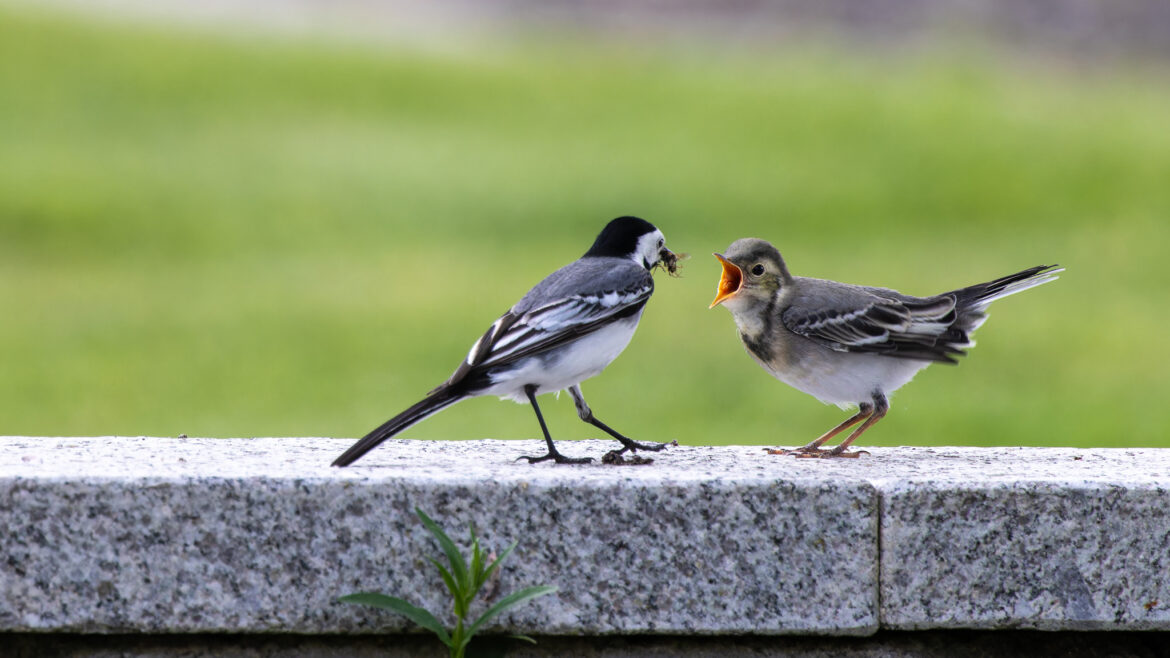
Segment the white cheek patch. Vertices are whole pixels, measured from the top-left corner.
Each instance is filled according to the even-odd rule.
[[[665,239],[660,230],[656,230],[640,236],[632,258],[637,264],[642,265],[647,264],[652,266],[660,260],[659,255],[659,241]]]

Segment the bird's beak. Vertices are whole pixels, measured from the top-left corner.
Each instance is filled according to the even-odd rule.
[[[712,308],[738,293],[741,287],[743,279],[742,270],[736,265],[728,260],[722,255],[718,253],[712,254],[719,260],[723,268],[722,274],[717,289],[717,295],[708,308]]]

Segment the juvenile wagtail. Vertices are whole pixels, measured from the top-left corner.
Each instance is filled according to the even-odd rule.
[[[456,402],[473,397],[490,395],[532,404],[549,451],[543,456],[521,456],[529,462],[588,463],[592,458],[567,458],[557,451],[536,401],[536,395],[568,389],[580,418],[616,438],[623,446],[617,454],[638,450],[659,451],[665,445],[639,443],[617,432],[597,419],[584,399],[579,383],[600,373],[628,346],[655,285],[650,271],[659,263],[674,274],[678,257],[666,248],[663,233],[644,219],[626,216],[610,221],[584,256],[547,276],[504,314],[476,341],[450,378],[409,408],[367,434],[334,461],[333,466],[347,466],[390,437]]]
[[[905,295],[890,289],[866,287],[791,275],[776,247],[763,240],[750,238],[733,242],[724,254],[715,254],[723,269],[713,306],[721,304],[731,312],[746,350],[764,369],[779,380],[826,403],[860,408],[856,414],[808,444],[793,450],[768,450],[774,454],[792,454],[799,457],[856,457],[862,452],[846,452],[850,444],[888,412],[888,396],[911,380],[922,369],[935,362],[955,364],[966,348],[974,346],[971,335],[986,319],[985,308],[995,300],[1056,279],[1063,269],[1056,265],[1033,267],[996,280],[924,298]],[[823,444],[860,421],[861,425],[833,449],[822,449]]]

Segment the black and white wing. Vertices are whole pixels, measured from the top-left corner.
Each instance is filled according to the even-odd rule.
[[[781,321],[788,330],[837,351],[862,352],[901,358],[957,363],[955,356],[964,354],[961,348],[971,345],[966,332],[956,326],[956,299],[949,294],[930,298],[913,298],[891,291],[853,286],[818,280],[811,287],[817,297],[807,296],[793,300],[781,313]]]
[[[529,356],[550,350],[589,334],[614,321],[634,314],[641,310],[653,292],[653,281],[649,273],[640,268],[624,271],[622,277],[565,268],[552,275],[494,323],[472,346],[466,358],[444,385],[453,385],[464,379],[471,371],[504,366]]]

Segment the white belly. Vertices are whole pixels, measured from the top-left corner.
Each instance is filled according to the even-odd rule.
[[[875,355],[837,352],[823,348],[826,353],[823,358],[817,360],[817,367],[806,369],[794,362],[782,371],[775,370],[760,362],[777,379],[826,403],[847,407],[872,400],[875,391],[888,396],[913,379],[916,374],[932,362],[926,361],[900,359]]]

